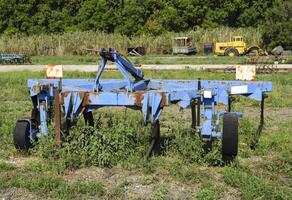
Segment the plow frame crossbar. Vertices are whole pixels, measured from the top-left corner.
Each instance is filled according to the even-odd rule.
[[[142,112],[145,125],[151,123],[154,127],[159,121],[159,117],[164,107],[173,104],[177,104],[182,108],[192,108],[192,128],[198,131],[204,140],[208,140],[221,137],[222,133],[222,128],[220,128],[220,117],[227,113],[231,113],[231,106],[232,98],[241,95],[259,101],[263,101],[265,97],[265,93],[272,91],[272,82],[266,82],[220,80],[168,80],[144,79],[142,71],[136,68],[124,57],[112,49],[108,51],[101,49],[100,53],[102,60],[95,79],[30,79],[27,83],[33,103],[35,114],[39,116],[38,123],[38,133],[33,135],[40,136],[40,135],[47,136],[48,133],[47,126],[48,121],[51,117],[52,103],[54,100],[54,92],[59,86],[61,81],[62,88],[59,97],[60,104],[63,108],[64,112],[64,119],[71,124],[75,124],[82,114],[90,113],[92,111],[105,106],[125,106]],[[104,70],[108,60],[115,62],[117,67],[126,80],[108,79],[100,80],[100,76]],[[229,106],[226,112],[218,112],[215,107],[221,103]],[[241,117],[242,113],[233,112],[236,116]],[[35,130],[30,130],[35,133]]]

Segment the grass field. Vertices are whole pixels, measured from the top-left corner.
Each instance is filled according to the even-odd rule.
[[[16,151],[13,145],[12,134],[16,120],[24,116],[30,116],[31,104],[25,81],[29,78],[42,78],[46,76],[43,72],[25,72],[1,73],[0,78],[0,199],[99,199],[221,199],[292,199],[292,139],[291,135],[292,125],[292,74],[258,75],[258,80],[273,81],[273,90],[266,101],[266,117],[265,126],[257,148],[253,151],[249,147],[253,141],[259,118],[259,103],[243,98],[238,98],[233,105],[233,111],[244,111],[244,116],[240,121],[240,133],[239,154],[236,160],[231,163],[223,163],[220,154],[220,141],[215,142],[212,149],[207,152],[203,150],[203,144],[197,135],[192,135],[190,127],[190,110],[181,111],[175,106],[168,107],[164,110],[161,117],[161,129],[162,135],[161,144],[162,154],[154,157],[149,161],[143,159],[149,144],[149,128],[141,125],[141,114],[128,109],[120,108],[103,108],[94,113],[96,128],[85,127],[83,120],[75,127],[63,143],[62,148],[57,148],[54,143],[53,126],[50,127],[50,135],[45,142],[39,142],[32,151],[27,153]],[[167,79],[232,79],[235,74],[213,73],[186,70],[183,71],[145,71],[145,77]],[[96,73],[70,72],[65,72],[65,77],[94,78]],[[104,74],[105,78],[116,78],[120,75],[113,70]]]
[[[223,56],[172,56],[146,55],[148,56],[134,57],[135,56],[127,57],[135,64],[245,64],[249,61],[247,57],[236,57],[232,58]],[[100,59],[95,56],[36,56],[32,57],[32,64],[91,64],[100,63]]]
[[[136,57],[132,56],[128,58],[135,64],[158,64],[156,65],[165,64],[223,64],[246,64],[250,63],[250,58],[247,56],[232,57],[222,56],[216,56],[212,55],[208,56],[179,56],[165,55],[163,56],[159,55],[145,55],[147,56]],[[92,55],[86,56],[32,56],[32,64],[39,64],[43,65],[50,64],[61,64],[65,65],[68,64],[72,65],[76,64],[93,64],[100,63],[100,59]],[[273,63],[275,58],[269,57],[260,57],[258,61],[262,63]],[[287,64],[292,63],[292,56],[287,56],[283,58]]]

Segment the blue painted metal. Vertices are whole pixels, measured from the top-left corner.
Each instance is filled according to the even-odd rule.
[[[42,103],[41,101],[39,105],[40,119],[40,128],[39,126],[40,132],[41,134],[46,137],[48,133],[47,127],[48,115],[47,108],[46,110],[47,106],[46,105],[47,101],[42,101]]]
[[[216,107],[219,103],[228,104],[228,99],[230,95],[237,96],[241,95],[253,99],[260,101],[263,93],[272,91],[272,82],[266,82],[240,81],[216,80],[200,80],[202,89],[198,90],[198,80],[158,80],[154,79],[148,80],[143,78],[143,74],[141,70],[137,69],[125,58],[111,48],[108,52],[101,48],[100,53],[102,60],[95,79],[62,79],[62,88],[60,92],[64,111],[64,118],[72,122],[76,122],[82,113],[90,111],[106,106],[125,106],[142,112],[145,125],[149,123],[154,124],[158,119],[164,107],[173,104],[177,104],[182,108],[189,108],[194,99],[200,98],[201,106],[201,114],[202,124],[196,127],[200,132],[203,138],[208,139],[221,137],[222,132],[219,121],[224,112],[217,112]],[[51,104],[53,100],[53,89],[57,88],[59,80],[53,79],[30,79],[27,82],[31,97],[37,95],[39,100],[39,109],[41,118],[39,128],[39,132],[46,137],[47,134],[47,122],[50,117],[48,113]],[[100,78],[103,71],[108,60],[115,62],[117,67],[125,79],[124,80],[110,79],[101,80]],[[237,113],[238,117],[243,114]]]

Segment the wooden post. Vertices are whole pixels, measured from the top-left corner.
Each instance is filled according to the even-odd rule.
[[[59,88],[56,88],[54,91],[54,98],[55,102],[54,106],[54,110],[55,114],[54,112],[55,117],[54,115],[55,127],[55,140],[57,145],[60,146],[61,144],[61,115],[60,102],[59,95],[60,91],[59,93]]]
[[[62,90],[62,85],[63,69],[62,65],[47,65],[46,70],[46,74],[47,78],[52,79],[58,79],[58,84],[57,88],[54,88],[54,113],[55,131],[55,140],[57,145],[60,146],[61,144],[61,118],[60,99],[60,93]]]

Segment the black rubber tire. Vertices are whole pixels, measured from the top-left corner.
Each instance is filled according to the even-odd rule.
[[[233,52],[234,54],[234,56],[239,56],[239,53],[237,49],[233,48],[228,48],[227,50],[226,48],[225,55],[225,56],[229,56],[229,53]]]
[[[18,120],[16,124],[13,135],[14,144],[17,150],[18,149],[23,150],[27,150],[30,148],[32,148],[32,143],[29,136],[30,136],[30,125],[28,121],[22,120]]]
[[[222,147],[222,154],[226,156],[236,156],[238,152],[238,118],[236,114],[231,113],[227,113],[223,115],[223,128]]]

